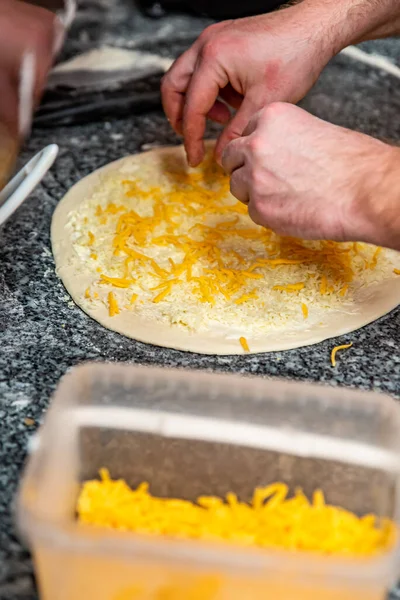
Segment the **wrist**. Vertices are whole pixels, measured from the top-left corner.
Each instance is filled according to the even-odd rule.
[[[334,1],[324,0],[304,0],[296,8],[303,11],[307,12],[306,18],[312,23],[316,30],[316,34],[320,39],[330,59],[346,47],[370,39],[389,36],[399,30],[400,22],[400,12],[398,8],[397,0],[381,0],[377,3],[373,0],[338,0]]]
[[[400,148],[382,144],[381,154],[375,157],[375,161],[371,160],[369,172],[365,176],[360,199],[362,204],[360,208],[364,216],[363,241],[391,248],[400,251]]]

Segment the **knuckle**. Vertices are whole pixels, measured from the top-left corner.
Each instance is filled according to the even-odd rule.
[[[230,177],[230,189],[231,193],[234,193],[234,190],[238,188],[237,187],[239,182],[238,176],[236,170]]]
[[[161,90],[163,91],[168,90],[168,89],[177,87],[177,84],[176,67],[174,64],[170,69],[163,77],[161,81]]]
[[[266,106],[262,110],[262,119],[265,121],[275,120],[284,114],[286,110],[286,104],[281,102],[272,102]]]
[[[220,54],[220,44],[218,40],[209,40],[203,45],[201,52],[201,57],[206,61],[215,61]]]
[[[264,142],[262,138],[258,135],[254,135],[249,139],[248,146],[248,147],[252,156],[259,157],[262,152],[264,146]]]
[[[259,214],[265,214],[268,210],[268,204],[260,191],[253,185],[252,188],[252,195],[251,193],[252,201],[253,203],[255,208]]]
[[[259,210],[259,209],[253,198],[252,197],[248,206],[248,213],[253,222],[257,224],[258,225],[265,225],[265,221]]]
[[[218,23],[214,23],[205,28],[199,37],[199,40],[205,42],[214,34],[220,29],[220,24]]]
[[[169,73],[167,73],[162,77],[160,85],[161,91],[163,93],[164,93],[169,90],[170,84],[170,77]]]

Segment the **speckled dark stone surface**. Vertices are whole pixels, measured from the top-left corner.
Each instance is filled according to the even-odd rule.
[[[380,390],[400,397],[400,309],[337,342],[352,341],[354,345],[335,370],[330,366],[329,353],[336,340],[293,351],[245,357],[206,357],[158,348],[135,342],[104,329],[74,306],[54,272],[49,231],[53,210],[66,191],[85,174],[123,155],[140,151],[144,144],[179,143],[160,111],[145,115],[76,127],[34,131],[21,156],[21,161],[25,161],[46,144],[54,142],[60,144],[60,155],[54,167],[40,186],[0,231],[0,599],[31,599],[35,596],[30,559],[17,540],[11,514],[11,504],[25,459],[27,442],[42,419],[59,378],[72,366],[83,361],[118,361],[213,370],[325,382],[334,386],[347,386]],[[315,88],[302,105],[313,113],[335,123],[400,142],[400,84],[399,79],[340,55],[329,65]],[[127,21],[124,3],[120,1],[105,25],[97,24],[101,11],[84,12],[77,23],[65,52],[66,56],[104,41],[124,47],[135,46],[149,48],[149,32],[159,32],[158,50],[166,55],[177,55],[203,27],[206,20],[176,17],[154,22],[137,16]],[[365,51],[385,54],[400,65],[400,40],[364,44]]]

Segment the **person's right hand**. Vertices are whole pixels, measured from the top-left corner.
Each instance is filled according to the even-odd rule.
[[[233,195],[248,206],[248,214],[256,224],[272,229],[276,234],[311,240],[360,241],[400,250],[400,197],[399,193],[400,149],[363,134],[322,121],[296,106],[284,103],[271,103],[253,116],[240,138],[232,141],[227,145],[222,158],[223,167],[230,176],[230,188]]]
[[[183,135],[189,163],[193,166],[199,165],[204,155],[203,138],[207,117],[226,125],[217,145],[216,154],[218,160],[228,142],[241,135],[252,115],[268,103],[275,101],[297,102],[308,92],[335,51],[326,33],[326,23],[322,24],[321,12],[313,8],[311,3],[304,3],[271,14],[218,23],[207,28],[187,52],[178,58],[164,77],[161,88],[165,113],[176,132]],[[237,111],[232,120],[229,110],[225,104],[217,100],[218,96]]]

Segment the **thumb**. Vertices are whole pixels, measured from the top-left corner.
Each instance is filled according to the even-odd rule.
[[[221,158],[224,150],[228,143],[234,139],[241,137],[250,120],[257,111],[258,107],[250,97],[245,97],[240,108],[233,117],[220,136],[216,145],[215,156],[218,163],[221,164]]]

